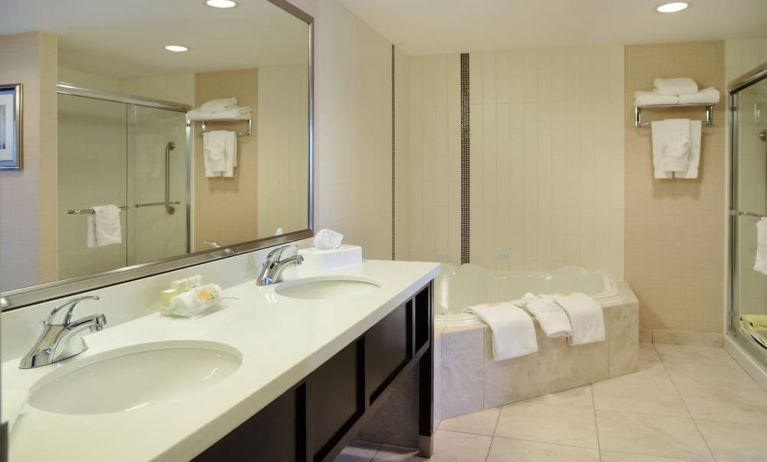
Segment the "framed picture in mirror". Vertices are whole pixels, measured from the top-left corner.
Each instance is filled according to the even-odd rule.
[[[22,88],[21,84],[9,84],[7,85],[0,85],[0,170],[20,170],[22,167]]]

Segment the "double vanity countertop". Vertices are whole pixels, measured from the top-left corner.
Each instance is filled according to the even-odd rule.
[[[241,364],[231,375],[211,386],[127,411],[93,414],[70,414],[45,411],[26,404],[17,418],[11,433],[10,460],[16,462],[55,460],[90,461],[172,461],[189,460],[213,444],[293,386],[378,322],[438,274],[439,266],[434,263],[382,261],[366,261],[361,264],[323,272],[315,276],[329,277],[338,276],[374,281],[379,287],[374,290],[327,299],[305,299],[281,296],[276,292],[282,284],[261,287],[250,281],[224,290],[225,307],[194,319],[169,318],[155,313],[85,336],[90,349],[78,356],[50,366],[21,371],[18,358],[2,363],[3,392],[26,392],[41,378],[64,368],[76,368],[78,363],[108,351],[148,343],[174,341],[218,342],[236,350],[241,354]],[[105,395],[116,392],[108,388],[99,391]],[[167,364],[168,373],[172,373],[174,364]]]

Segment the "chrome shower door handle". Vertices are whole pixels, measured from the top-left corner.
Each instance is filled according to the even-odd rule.
[[[175,208],[172,204],[170,198],[170,155],[171,151],[175,149],[176,145],[174,141],[170,141],[166,144],[165,153],[165,207],[167,214],[172,215],[175,213]]]

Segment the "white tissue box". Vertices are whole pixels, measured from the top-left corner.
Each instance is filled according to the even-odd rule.
[[[299,249],[298,254],[302,256],[304,260],[300,267],[301,272],[308,271],[316,271],[325,270],[350,265],[361,264],[362,260],[362,247],[354,245],[342,245],[335,249],[318,249],[313,247],[309,248]]]

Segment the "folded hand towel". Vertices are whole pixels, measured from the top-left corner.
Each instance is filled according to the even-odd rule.
[[[572,332],[570,339],[570,345],[579,345],[603,341],[605,338],[605,330],[602,307],[590,297],[582,293],[577,293],[566,296],[555,297],[555,302],[562,307],[567,314],[571,324]]]
[[[237,107],[237,98],[232,97],[230,98],[224,98],[214,99],[206,102],[201,105],[200,109],[204,111],[216,112],[225,111]]]
[[[698,92],[691,94],[679,95],[679,104],[718,104],[721,96],[719,90],[713,87],[709,87]]]
[[[538,348],[534,324],[531,318],[526,312],[510,303],[502,303],[494,305],[487,304],[479,305],[468,308],[490,327],[492,334],[492,340],[494,359],[498,361],[524,356],[538,351]]]
[[[693,179],[698,178],[698,172],[700,163],[701,149],[702,121],[696,120],[692,120],[690,124],[689,151],[687,167],[686,171],[678,172],[674,172],[674,177],[680,179]]]
[[[762,218],[756,223],[757,237],[757,246],[754,266],[753,269],[766,275],[767,275],[767,218]]]
[[[121,233],[120,208],[115,205],[104,205],[102,206],[93,206],[94,213],[88,216],[87,231],[87,247],[99,247],[114,244],[122,244]]]
[[[557,304],[551,296],[544,296],[534,300],[528,301],[526,308],[535,318],[546,335],[551,338],[570,336],[572,332],[571,325],[566,313],[563,311],[562,307]]]
[[[690,78],[655,78],[654,83],[655,91],[662,95],[684,95],[698,92],[698,87],[695,81]]]
[[[634,93],[634,106],[640,107],[658,105],[678,104],[679,98],[675,95],[662,95],[658,93],[650,91],[638,91]]]
[[[226,120],[246,120],[251,118],[252,114],[252,108],[245,106],[247,107],[238,107],[223,111],[207,111],[199,109],[194,109],[187,112],[187,118],[191,121],[203,121]]]
[[[236,165],[236,133],[231,131],[216,130],[205,132],[203,136],[203,147],[206,177],[233,177],[233,170]]]

